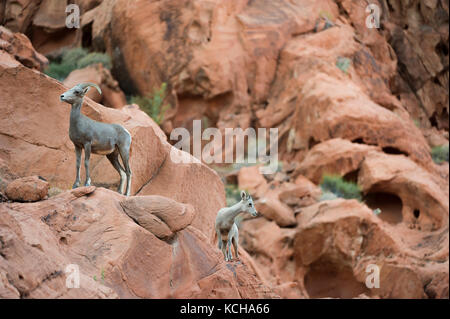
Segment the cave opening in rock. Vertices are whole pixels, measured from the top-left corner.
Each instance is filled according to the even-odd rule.
[[[308,143],[308,148],[311,149],[316,145],[320,143],[317,141],[312,137],[310,137]]]
[[[397,196],[393,194],[380,192],[376,192],[372,193],[368,193],[364,198],[364,201],[369,208],[373,210],[382,210],[377,216],[381,219],[391,224],[397,224],[402,222],[402,211],[403,205],[401,199]]]
[[[358,181],[359,169],[352,171],[344,175],[343,179],[348,182],[357,183]]]
[[[351,268],[347,266],[340,265],[326,260],[320,260],[319,260],[310,265],[310,269],[305,276],[304,280],[305,288],[311,299],[312,298],[343,298],[348,299],[356,297],[362,294],[369,294],[367,287],[362,282],[358,282],[355,277]]]
[[[437,127],[438,125],[438,123],[436,117],[437,115],[435,111],[429,119],[430,122],[433,127]]]
[[[92,45],[92,23],[90,23],[83,27],[82,32],[82,47],[86,48],[90,48]]]
[[[398,155],[403,155],[408,156],[408,154],[407,153],[402,151],[397,148],[388,146],[389,147],[384,147],[383,146],[382,151],[387,154]]]
[[[436,46],[435,49],[436,53],[440,56],[448,56],[449,52],[448,48],[444,41],[440,41]]]
[[[417,209],[416,208],[413,212],[414,217],[417,219],[420,217],[420,210]]]
[[[353,142],[351,143],[364,144],[364,142],[363,138],[357,138],[351,141]]]

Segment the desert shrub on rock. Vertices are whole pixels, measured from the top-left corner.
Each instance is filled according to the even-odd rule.
[[[320,186],[324,193],[331,193],[341,198],[348,199],[357,199],[359,202],[361,199],[361,189],[356,183],[350,182],[345,181],[341,176],[335,175],[324,175],[321,182]]]
[[[431,151],[432,158],[435,163],[440,164],[444,162],[449,162],[449,146],[448,144],[446,145],[437,146],[433,148],[432,149],[432,153]]]
[[[150,93],[144,96],[133,96],[131,99],[131,103],[139,105],[141,109],[149,115],[158,125],[161,124],[164,119],[165,112],[170,108],[170,104],[164,104],[164,101],[167,95],[166,90],[167,84],[163,82],[159,88],[154,88],[153,92]]]
[[[46,74],[60,81],[62,81],[74,70],[83,68],[93,64],[102,63],[105,68],[110,69],[111,67],[111,61],[110,57],[106,54],[97,52],[93,52],[89,53],[87,49],[83,48],[73,48],[75,49],[68,50],[63,53],[59,61],[56,60],[50,63],[49,67],[45,71]]]

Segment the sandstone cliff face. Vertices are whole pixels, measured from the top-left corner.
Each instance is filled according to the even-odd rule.
[[[385,298],[448,298],[449,163],[435,164],[430,154],[433,147],[448,144],[448,1],[373,0],[381,9],[381,29],[366,28],[366,3],[358,0],[237,0],[152,1],[140,0],[79,0],[82,16],[80,29],[64,30],[61,12],[67,1],[7,1],[0,5],[0,22],[12,31],[0,27],[0,212],[0,296],[17,297],[178,298],[182,297]],[[213,223],[217,210],[225,205],[224,186],[217,173],[200,163],[177,164],[170,158],[185,156],[170,145],[165,136],[176,126],[191,129],[193,119],[201,119],[218,128],[278,127],[281,170],[273,175],[261,176],[257,166],[245,167],[226,176],[251,193],[261,217],[242,220],[240,234],[241,262],[224,263],[214,241]],[[41,73],[47,62],[40,52],[52,57],[63,49],[81,45],[110,54],[113,62],[112,74],[118,83],[99,66],[74,71],[63,85],[89,80],[112,91],[101,100],[93,91],[90,99],[116,109],[106,108],[87,98],[82,111],[93,119],[123,124],[132,134],[133,198],[126,198],[108,189],[116,189],[119,177],[104,157],[91,157],[92,180],[97,187],[68,191],[74,179],[74,149],[68,137],[69,107],[57,99],[66,87]],[[124,93],[145,95],[164,82],[168,85],[170,108],[160,128],[135,105],[124,106]],[[364,201],[336,199],[327,201],[318,185],[324,174],[337,174],[360,185]],[[83,290],[66,289],[63,265],[71,263],[80,265]],[[49,197],[20,180],[10,184],[16,178],[37,175],[49,182]],[[370,264],[380,268],[380,288],[370,290],[365,283]],[[23,201],[23,197],[5,194],[7,185],[41,201],[34,203],[6,202],[8,198]],[[37,272],[36,264],[45,265]]]
[[[0,230],[1,246],[0,275],[2,279],[0,286],[0,297],[5,298],[199,298],[219,298],[223,297],[240,298],[267,298],[277,296],[255,278],[248,267],[240,263],[228,265],[222,260],[221,253],[212,247],[206,235],[190,224],[195,210],[190,207],[190,218],[185,214],[186,206],[158,196],[140,196],[127,199],[115,192],[91,186],[77,189],[34,204],[2,204],[0,208]],[[146,223],[134,215],[127,216],[128,211],[133,205],[146,212],[150,210],[157,216],[157,224]],[[80,275],[80,289],[67,288],[66,281],[72,271],[73,264],[78,267]],[[160,231],[165,227],[171,230],[170,236],[161,237]]]
[[[106,108],[87,99],[83,109],[90,117],[106,122],[122,123],[133,134],[133,156],[138,160],[131,164],[134,172],[133,193],[141,196],[128,198],[103,188],[88,187],[67,191],[73,178],[74,164],[73,150],[68,135],[69,106],[58,101],[58,96],[66,89],[55,80],[24,66],[3,50],[0,54],[1,101],[1,173],[2,185],[9,184],[4,193],[11,201],[39,201],[35,203],[2,203],[0,209],[0,278],[0,298],[173,298],[268,298],[277,296],[257,278],[252,265],[248,263],[224,264],[222,255],[212,241],[215,214],[225,203],[223,186],[217,174],[201,163],[179,164],[173,162],[170,153],[182,155],[170,145],[157,125],[136,106],[129,106],[121,110]],[[102,163],[105,158],[93,156],[92,163],[94,184],[113,187],[118,181],[118,174]],[[80,289],[71,289],[66,283],[74,264],[80,272]],[[18,176],[39,175],[41,179],[36,177],[12,180]],[[46,195],[50,184],[50,198]]]
[[[352,111],[359,120],[350,127],[331,132],[332,137],[361,138],[367,143],[393,147],[419,158],[425,157],[426,145],[407,146],[405,141],[383,141],[383,136],[415,134],[414,140],[423,139],[413,126],[413,120],[419,123],[425,132],[433,126],[447,130],[448,96],[445,92],[448,85],[448,6],[443,0],[421,5],[418,1],[386,1],[376,2],[382,10],[382,23],[387,26],[380,32],[367,28],[365,7],[360,1],[233,1],[174,1],[156,2],[120,0],[103,3],[92,11],[104,13],[92,35],[97,40],[98,46],[106,48],[115,61],[115,74],[128,91],[145,93],[163,81],[168,82],[173,93],[172,104],[176,108],[168,118],[168,127],[186,126],[194,118],[206,116],[219,127],[246,127],[253,125],[268,127],[279,125],[283,132],[306,123],[288,123],[289,116],[303,111],[306,105],[316,102],[314,92],[309,100],[298,88],[310,83],[321,84],[328,93],[322,97],[328,108],[339,109],[339,103],[356,109]],[[368,136],[368,132],[361,131],[358,137],[349,136],[350,131],[358,131],[357,122],[373,118],[369,111],[377,111],[371,102],[400,116],[400,120],[391,117],[382,110],[375,123],[379,136]],[[296,131],[295,148],[303,149],[311,137],[316,141],[330,138],[318,132],[311,136]],[[342,59],[350,59],[350,68],[342,73],[335,65]],[[324,30],[320,18],[329,17],[335,26]],[[340,96],[330,96],[331,102],[325,99],[328,94],[344,90]],[[308,118],[307,114],[298,114],[301,119]],[[426,132],[426,137],[437,133]],[[391,132],[394,126],[399,133]],[[418,147],[425,150],[409,150]],[[370,109],[360,109],[363,105]]]

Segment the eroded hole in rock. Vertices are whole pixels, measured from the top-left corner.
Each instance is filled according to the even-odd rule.
[[[316,145],[320,143],[317,141],[312,137],[310,137],[308,143],[308,148],[310,149],[314,147]]]
[[[439,129],[444,129],[448,130],[449,128],[449,115],[446,109],[444,107],[441,114],[437,114],[437,112],[434,112],[432,116],[429,119],[430,122],[432,126],[436,127]]]
[[[342,266],[328,261],[318,260],[312,264],[304,279],[305,287],[308,293],[311,298],[325,298],[329,297],[334,298],[345,298],[347,299],[356,297],[363,293],[368,294],[368,290],[364,284],[365,283],[358,282],[355,277],[351,268],[347,266]]]
[[[350,172],[345,175],[344,175],[343,179],[348,182],[350,182],[357,183],[358,179],[359,171],[359,169]]]
[[[408,154],[407,153],[400,150],[394,147],[391,147],[387,146],[389,147],[384,147],[383,146],[382,151],[387,154],[398,155],[403,155],[408,156]]]
[[[67,245],[67,238],[65,237],[61,237],[59,241],[60,241],[61,244]]]
[[[90,23],[83,27],[82,32],[82,47],[88,48],[92,46],[92,23]]]
[[[364,144],[364,142],[363,138],[357,138],[351,141],[353,142],[351,143]]]
[[[420,217],[420,210],[417,209],[416,208],[413,212],[414,217],[417,219]]]
[[[377,216],[384,221],[393,224],[399,224],[402,220],[402,209],[403,207],[401,199],[397,196],[393,194],[387,193],[377,192],[375,193],[370,193],[365,196],[364,200],[367,206],[374,211],[379,209],[380,210]]]
[[[438,125],[438,123],[436,117],[437,115],[435,111],[432,116],[429,119],[430,122],[433,127],[437,127]]]
[[[436,53],[440,56],[446,56],[450,53],[449,52],[447,45],[442,41],[438,43],[435,48]]]
[[[441,122],[440,124],[441,128],[442,128],[448,131],[449,129],[449,114],[447,110],[448,109],[443,109],[443,111],[441,117]]]

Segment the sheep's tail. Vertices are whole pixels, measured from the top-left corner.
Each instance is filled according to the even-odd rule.
[[[130,142],[129,154],[129,158],[131,158],[133,149],[133,140],[131,134],[128,130],[125,129],[128,134],[129,134]]]

